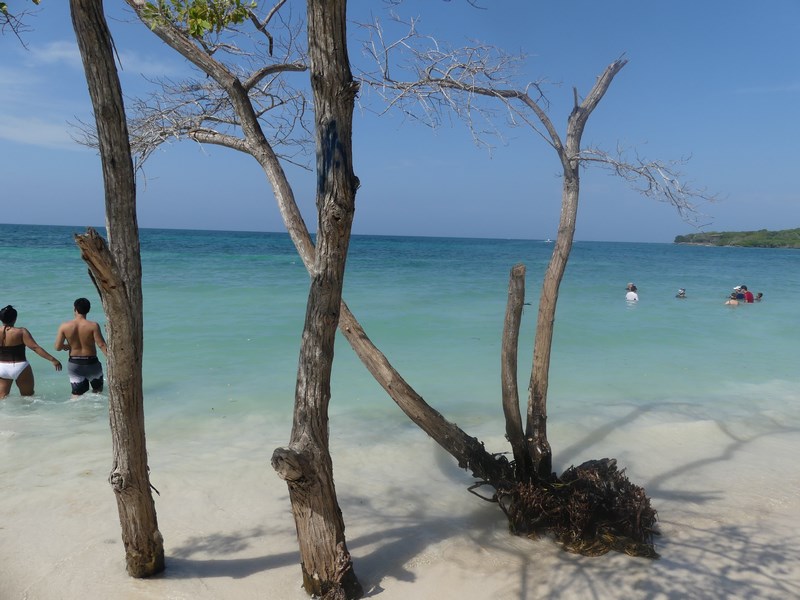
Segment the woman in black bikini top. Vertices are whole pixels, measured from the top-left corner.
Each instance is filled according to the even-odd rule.
[[[2,322],[2,332],[0,332],[0,399],[5,398],[10,391],[12,382],[16,381],[20,394],[24,396],[30,396],[34,394],[34,377],[32,369],[26,359],[25,352],[26,347],[52,363],[57,371],[61,371],[62,367],[60,362],[38,345],[30,333],[26,328],[15,327],[17,312],[12,306],[8,305],[0,310],[0,322]]]

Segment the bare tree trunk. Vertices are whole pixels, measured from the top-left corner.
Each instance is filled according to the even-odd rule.
[[[512,269],[509,284],[508,300],[503,333],[501,353],[501,373],[502,401],[506,424],[506,436],[512,448],[516,470],[515,475],[517,481],[527,481],[529,476],[530,462],[524,437],[519,402],[517,375],[519,331],[525,296],[525,265],[517,264]]]
[[[579,104],[576,90],[574,107],[568,120],[566,144],[562,145],[554,127],[545,113],[534,103],[528,103],[550,134],[553,145],[559,155],[563,167],[562,204],[558,232],[553,252],[543,282],[539,305],[529,392],[526,437],[528,441],[528,449],[536,474],[543,479],[550,479],[552,475],[552,451],[547,437],[546,426],[547,413],[546,406],[549,377],[549,368],[558,293],[572,247],[575,231],[579,197],[581,138],[588,118],[604,95],[616,74],[623,68],[627,61],[617,60],[609,65],[601,75],[583,102]]]
[[[358,86],[352,77],[347,52],[345,0],[309,0],[307,9],[311,83],[314,96],[317,157],[317,204],[319,220],[316,251],[300,353],[292,434],[288,448],[278,448],[273,455],[273,466],[287,482],[299,541],[305,591],[316,596],[359,598],[364,593],[354,571],[346,545],[343,520],[336,496],[328,435],[328,409],[335,336],[338,324],[344,275],[358,184],[352,165],[352,117]]]
[[[109,413],[112,437],[113,463],[109,479],[116,496],[128,571],[132,577],[146,577],[164,571],[163,539],[159,531],[149,478],[144,423],[142,376],[143,331],[140,249],[137,224],[135,179],[121,89],[113,57],[112,41],[105,19],[101,0],[70,0],[72,21],[83,62],[96,121],[104,176],[106,219],[109,242],[108,247],[96,232],[90,229],[85,236],[76,236],[76,241],[100,295],[107,318],[108,344]]]
[[[546,427],[547,411],[546,405],[549,382],[549,371],[556,307],[559,288],[567,263],[573,241],[578,202],[579,181],[576,166],[573,172],[565,173],[563,188],[561,216],[554,250],[543,280],[538,312],[529,393],[526,436],[529,454],[536,475],[546,481],[552,477],[552,451],[548,440]]]

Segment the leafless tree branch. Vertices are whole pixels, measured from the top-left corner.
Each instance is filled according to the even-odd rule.
[[[211,81],[207,80],[178,82],[159,81],[161,91],[143,99],[136,99],[132,102],[131,143],[140,163],[144,162],[159,145],[171,139],[179,140],[187,138],[195,141],[226,145],[240,151],[246,151],[247,144],[241,132],[238,116],[226,93]],[[307,101],[303,92],[292,88],[275,75],[271,81],[250,91],[256,117],[262,121],[262,127],[274,146],[282,149],[279,155],[295,164],[302,164],[294,158],[302,154],[310,141],[310,135],[305,123]]]
[[[244,89],[250,90],[265,78],[276,74],[290,72],[303,72],[308,70],[307,64],[299,63],[287,64],[267,65],[251,74],[243,83]]]
[[[619,152],[615,155],[596,148],[567,150],[567,146],[548,114],[549,104],[543,88],[546,81],[541,79],[519,84],[526,55],[510,55],[494,47],[476,42],[458,49],[445,48],[437,39],[419,33],[417,19],[404,19],[392,14],[391,25],[393,29],[404,28],[400,35],[391,40],[379,19],[363,25],[369,35],[363,51],[375,66],[374,70],[361,72],[361,77],[386,103],[386,110],[397,108],[432,127],[438,127],[445,116],[454,115],[467,125],[477,145],[491,148],[486,136],[503,136],[496,108],[499,102],[507,125],[528,127],[556,150],[566,170],[571,168],[570,161],[577,161],[584,165],[597,164],[617,174],[645,196],[673,204],[682,218],[690,222],[705,217],[696,209],[695,202],[714,201],[715,196],[685,184],[677,167],[681,162],[644,161],[638,158],[628,163]],[[581,101],[577,89],[573,90],[574,104],[570,118],[580,131],[613,78],[628,61],[621,57],[605,70],[586,98]]]
[[[5,35],[8,31],[15,36],[23,47],[27,49],[27,45],[23,38],[23,34],[31,30],[27,23],[29,20],[37,11],[25,9],[19,12],[13,12],[7,10],[0,10],[0,35]]]
[[[246,94],[252,107],[252,116],[260,121],[263,133],[277,151],[276,156],[292,164],[308,169],[312,137],[307,123],[308,103],[304,79],[293,85],[287,75],[308,70],[305,52],[296,44],[303,26],[289,19],[282,21],[279,35],[268,35],[269,48],[265,51],[264,33],[268,24],[276,18],[277,11],[286,1],[278,0],[265,18],[259,19],[252,11],[250,23],[261,33],[254,36],[229,30],[197,40],[173,25],[161,24],[160,28],[167,32],[172,26],[176,32],[174,43],[184,49],[180,52],[202,70],[203,78],[176,81],[164,78],[150,81],[157,90],[148,96],[128,101],[131,144],[137,169],[141,170],[146,161],[159,146],[171,140],[190,139],[197,142],[225,145],[246,153],[247,135],[242,131],[241,110],[234,105],[234,99]],[[92,125],[78,123],[79,134],[75,138],[81,143],[95,147],[97,135]],[[143,0],[130,0],[129,4],[138,9],[143,6]],[[229,65],[222,61],[223,55],[237,60]],[[238,87],[242,92],[231,95],[231,86]]]
[[[268,43],[268,52],[269,56],[272,56],[274,44],[274,38],[270,32],[266,28],[269,23],[278,12],[281,7],[285,4],[286,0],[279,0],[263,20],[258,18],[254,11],[250,10],[248,12],[251,21],[258,31],[262,32],[267,37]]]
[[[386,29],[378,19],[361,26],[368,32],[368,40],[363,46],[364,53],[376,67],[373,71],[362,70],[358,75],[385,103],[384,112],[398,108],[408,115],[432,127],[436,127],[454,115],[466,123],[477,145],[491,149],[490,138],[505,139],[500,120],[511,126],[527,125],[551,143],[550,137],[541,130],[541,123],[519,107],[515,101],[527,96],[536,106],[549,107],[541,89],[542,81],[535,81],[519,86],[517,80],[527,58],[524,54],[512,55],[490,45],[474,42],[469,46],[455,49],[447,47],[434,38],[419,33],[416,19],[403,20],[393,13],[389,24],[393,29],[404,28],[404,33],[390,41]],[[479,101],[483,97],[498,99],[503,103],[499,110],[496,103]]]
[[[687,159],[669,161],[655,160],[648,160],[636,154],[633,158],[626,157],[624,151],[620,148],[613,154],[599,148],[590,147],[582,150],[580,160],[585,165],[596,165],[623,179],[636,191],[646,197],[673,205],[683,219],[693,224],[697,224],[708,216],[699,211],[698,204],[704,202],[715,202],[719,195],[710,193],[706,188],[696,188],[684,180],[680,168],[686,163]]]

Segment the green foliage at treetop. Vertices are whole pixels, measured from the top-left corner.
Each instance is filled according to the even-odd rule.
[[[1,13],[6,16],[10,16],[9,13],[8,9],[7,2],[3,1],[1,2],[0,3],[0,13]],[[39,5],[41,1],[42,0],[32,0],[33,4]]]
[[[158,0],[154,2],[148,2],[143,11],[143,17],[152,24],[170,24],[186,32],[191,36],[198,39],[211,32],[219,33],[228,26],[241,23],[248,18],[251,9],[256,8],[256,2],[241,0]]]
[[[707,232],[675,236],[674,244],[694,244],[699,245],[722,246],[757,247],[766,248],[800,248],[800,228],[775,231],[764,230],[737,232]]]

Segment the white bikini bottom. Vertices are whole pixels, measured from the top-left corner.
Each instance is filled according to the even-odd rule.
[[[12,380],[16,380],[19,376],[30,364],[26,361],[9,363],[5,362],[0,362],[0,378]]]

